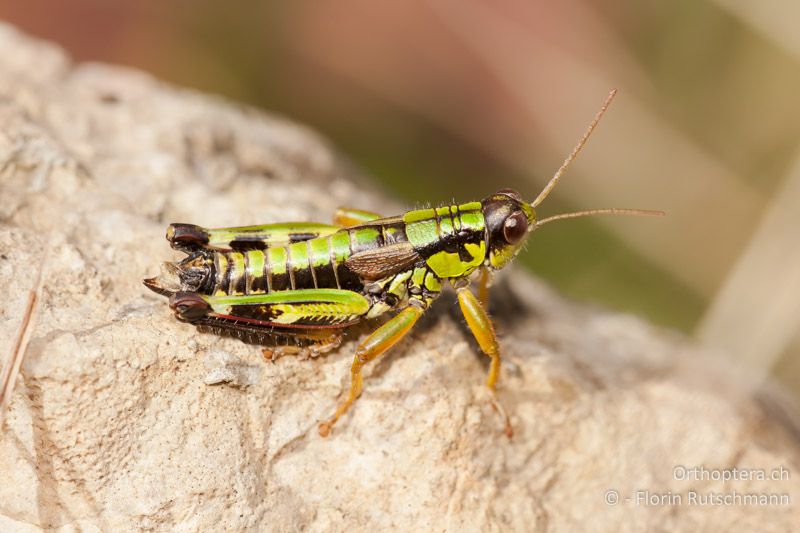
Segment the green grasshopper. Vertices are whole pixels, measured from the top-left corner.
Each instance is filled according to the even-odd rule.
[[[596,209],[537,219],[535,208],[545,199],[584,144],[615,95],[613,90],[579,142],[538,197],[530,204],[515,191],[505,188],[479,201],[410,211],[398,216],[383,217],[367,211],[339,209],[332,224],[293,223],[213,229],[187,224],[171,224],[166,232],[170,246],[188,255],[179,263],[165,263],[160,277],[143,280],[146,287],[169,298],[169,305],[179,320],[194,324],[202,331],[234,336],[246,342],[267,346],[265,356],[303,351],[316,355],[337,347],[347,326],[397,310],[395,315],[367,337],[357,348],[352,365],[349,393],[330,418],[319,425],[319,434],[325,436],[363,391],[362,368],[401,340],[440,294],[444,281],[454,286],[461,311],[481,350],[491,358],[487,381],[493,404],[504,418],[506,433],[511,436],[510,420],[495,397],[501,359],[497,338],[487,312],[490,273],[506,266],[519,253],[531,231],[554,220],[599,214],[663,215],[659,212],[629,209]],[[479,279],[478,298],[470,289],[470,280],[477,271]]]

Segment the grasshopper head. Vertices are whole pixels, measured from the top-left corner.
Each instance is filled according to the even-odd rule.
[[[536,226],[536,217],[535,212],[531,205],[522,199],[521,195],[512,189],[503,189],[481,201],[486,225],[487,252],[487,261],[492,269],[501,269],[517,255],[526,241],[528,235]]]
[[[486,260],[492,269],[501,269],[517,255],[524,245],[530,232],[545,224],[558,220],[596,215],[617,215],[664,216],[665,212],[648,210],[615,208],[593,209],[556,215],[537,220],[535,207],[547,194],[552,187],[548,186],[532,204],[527,203],[515,190],[503,189],[481,201],[485,220],[487,247],[488,252]]]

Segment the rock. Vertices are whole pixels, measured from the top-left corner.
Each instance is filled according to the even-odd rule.
[[[317,421],[330,414],[344,388],[355,342],[368,328],[354,330],[339,350],[312,360],[284,357],[268,365],[256,347],[209,335],[174,320],[164,300],[142,287],[141,278],[155,274],[161,261],[176,257],[162,237],[167,223],[180,221],[215,226],[286,220],[329,219],[337,205],[351,205],[391,213],[399,207],[353,181],[353,173],[315,133],[283,119],[162,83],[138,71],[105,65],[73,63],[60,49],[0,26],[0,262],[5,304],[0,309],[0,355],[8,354],[38,264],[44,263],[44,282],[36,325],[0,438],[0,530],[361,530],[365,529],[488,530],[551,530],[750,529],[788,531],[800,522],[796,502],[800,496],[800,434],[793,405],[769,388],[754,389],[746,374],[681,337],[631,317],[568,302],[528,275],[517,271],[500,278],[492,305],[505,358],[499,394],[511,414],[516,434],[508,440],[483,388],[487,364],[459,317],[451,295],[444,295],[405,342],[368,369],[364,396],[325,440],[316,433]],[[789,479],[721,480],[735,469],[785,470]],[[790,499],[757,504],[740,499],[748,495],[784,495]],[[730,498],[705,504],[690,501],[691,491]]]

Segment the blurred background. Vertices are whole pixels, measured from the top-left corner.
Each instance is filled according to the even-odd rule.
[[[538,213],[543,216],[593,207],[635,207],[667,210],[667,219],[598,217],[552,224],[532,238],[520,261],[572,297],[643,315],[656,323],[684,331],[800,391],[800,34],[800,4],[791,1],[697,0],[646,2],[633,0],[437,1],[304,0],[291,2],[190,0],[119,2],[104,0],[25,1],[0,3],[0,17],[37,36],[58,42],[80,61],[104,61],[134,66],[167,80],[277,112],[314,127],[386,189],[409,205],[478,199],[502,187],[516,188],[532,201],[574,145],[612,87],[621,91],[588,146]]]

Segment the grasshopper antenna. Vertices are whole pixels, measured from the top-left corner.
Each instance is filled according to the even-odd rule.
[[[663,216],[667,215],[664,211],[656,210],[630,209],[622,208],[601,208],[561,214],[547,217],[536,222],[535,226],[538,227],[557,220],[597,215],[623,215],[646,216]]]
[[[601,107],[577,144],[538,196],[530,205],[535,208],[548,197],[568,167],[581,151],[584,146],[613,100],[617,93],[617,89],[612,89]],[[651,210],[615,208],[606,208],[602,209],[594,209],[556,215],[536,221],[536,227],[558,220],[597,215],[623,215],[646,216],[664,216],[666,212]]]
[[[617,89],[612,89],[601,108],[597,113],[578,143],[562,164],[548,183],[533,202],[531,204],[535,209],[541,202],[545,200],[556,185],[568,167],[580,152],[595,128],[613,100],[617,93]]]

